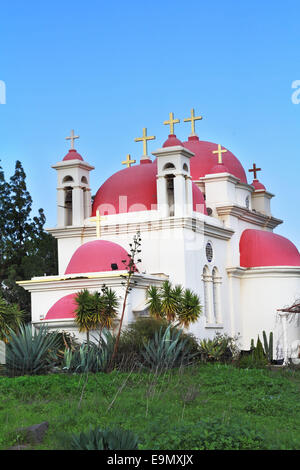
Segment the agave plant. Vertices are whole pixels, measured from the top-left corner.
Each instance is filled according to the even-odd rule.
[[[157,332],[155,332],[154,338],[147,343],[144,343],[144,351],[141,352],[144,362],[144,366],[154,369],[167,369],[189,363],[195,355],[191,353],[191,347],[188,341],[188,338],[184,338],[182,332],[169,325],[164,332],[162,328]]]
[[[138,437],[130,431],[121,429],[107,430],[102,430],[98,427],[97,427],[86,432],[83,432],[78,435],[71,435],[70,447],[74,450],[138,450]]]
[[[57,352],[60,345],[60,336],[55,333],[49,333],[47,326],[43,326],[38,330],[32,331],[32,326],[28,324],[19,327],[18,334],[10,328],[6,337],[8,341],[6,352],[6,366],[7,372],[11,375],[32,375],[41,374],[46,372],[53,367],[53,365],[57,359]]]
[[[91,372],[102,372],[106,371],[108,365],[113,352],[115,337],[107,330],[103,330],[100,344],[98,345],[92,342],[89,344],[82,344],[79,349],[73,351],[70,349],[66,349],[64,355],[64,365],[63,370],[70,372],[84,373]]]

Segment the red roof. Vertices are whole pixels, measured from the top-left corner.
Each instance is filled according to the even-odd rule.
[[[183,144],[174,134],[170,134],[168,137],[168,138],[163,145],[163,148],[175,146],[183,146]]]
[[[265,192],[266,188],[259,180],[256,179],[255,178],[251,184],[253,187],[254,185],[255,190],[264,190]]]
[[[157,168],[157,161],[146,164],[141,164],[120,170],[109,178],[106,181],[99,189],[95,197],[93,205],[92,215],[95,216],[98,208],[101,215],[108,215],[118,213],[122,213],[133,212],[157,209],[157,186],[156,182]],[[199,206],[197,211],[206,214],[205,200],[202,193],[198,187],[193,183],[193,196],[194,198],[193,205],[195,211],[197,204]]]
[[[104,240],[96,240],[85,243],[76,250],[71,259],[65,272],[65,274],[69,274],[88,273],[95,272],[112,271],[112,264],[117,264],[118,268],[116,271],[126,269],[122,261],[124,260],[128,261],[128,255],[125,249],[116,243]]]
[[[198,180],[208,174],[212,174],[214,168],[218,162],[218,155],[211,153],[217,149],[217,144],[199,140],[198,136],[190,136],[188,141],[183,143],[183,146],[191,151],[196,155],[191,160],[191,175],[193,180]],[[235,157],[233,153],[227,150],[227,152],[222,154],[223,163],[227,168],[229,173],[239,178],[242,183],[247,183],[247,179],[245,171],[239,160]]]
[[[83,161],[83,159],[81,155],[74,149],[70,149],[68,153],[63,159],[63,161],[74,160],[79,160]]]
[[[66,296],[62,298],[53,305],[48,312],[44,320],[50,320],[61,319],[74,318],[75,316],[75,311],[77,307],[77,302],[76,304],[75,298],[76,294],[74,293]]]
[[[242,233],[240,241],[240,266],[248,268],[252,267],[273,266],[300,266],[300,253],[294,244],[285,237],[269,232],[260,230],[248,229]]]

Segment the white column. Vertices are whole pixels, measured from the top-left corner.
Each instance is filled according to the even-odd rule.
[[[65,190],[62,188],[58,188],[57,193],[57,226],[60,227],[64,227],[66,224],[66,218],[65,199]]]
[[[193,208],[193,204],[192,185],[192,181],[190,176],[185,176],[186,194],[186,215],[188,216],[192,216]]]
[[[73,225],[75,226],[79,226],[83,224],[84,218],[84,208],[83,195],[83,191],[81,187],[73,187],[72,203]]]
[[[181,217],[185,215],[186,194],[185,183],[185,179],[184,175],[180,174],[176,174],[174,180],[174,209],[175,209],[174,213],[175,217]]]
[[[169,208],[167,190],[167,181],[165,177],[166,176],[158,176],[157,179],[157,200],[158,210],[162,217],[168,217],[169,215]]]

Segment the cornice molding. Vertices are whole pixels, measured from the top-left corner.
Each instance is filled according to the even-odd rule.
[[[226,205],[216,205],[216,209],[218,216],[228,216],[228,215],[236,217],[241,220],[263,227],[273,229],[280,225],[283,221],[272,216],[268,216],[262,213],[249,210],[241,206],[234,204],[230,204]]]

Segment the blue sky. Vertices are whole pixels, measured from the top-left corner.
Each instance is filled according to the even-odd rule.
[[[34,211],[43,206],[46,213],[48,227],[56,225],[56,175],[51,165],[62,159],[69,149],[65,138],[73,127],[81,137],[75,146],[87,161],[96,166],[91,183],[93,194],[107,177],[122,167],[121,162],[129,152],[138,161],[142,152],[141,144],[134,143],[134,138],[141,135],[143,127],[147,127],[149,135],[155,135],[157,140],[149,144],[149,153],[159,147],[168,135],[168,128],[162,124],[171,111],[183,122],[175,127],[177,136],[185,141],[191,131],[182,119],[189,116],[192,107],[205,118],[196,126],[200,139],[216,142],[228,148],[240,159],[246,170],[255,162],[264,169],[259,178],[276,197],[272,202],[273,215],[286,221],[276,231],[300,245],[299,189],[300,182],[300,105],[292,103],[292,83],[300,78],[300,5],[297,1],[218,0],[213,2],[201,1],[126,1],[104,2],[100,0],[22,1],[2,2],[1,9],[0,46],[1,54],[0,79],[7,84],[7,103],[0,106],[0,157],[7,177],[12,174],[16,159],[21,160],[27,175],[28,187],[34,201]]]

